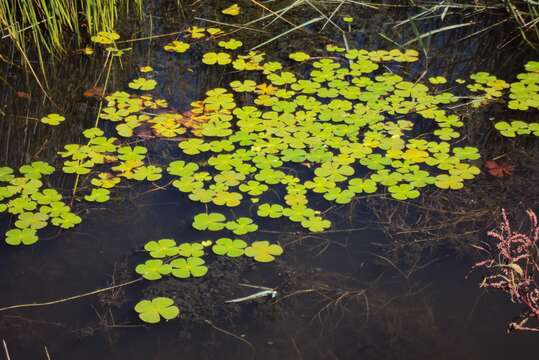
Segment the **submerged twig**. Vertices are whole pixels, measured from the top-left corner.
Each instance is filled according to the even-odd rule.
[[[238,340],[243,342],[248,345],[251,349],[254,356],[255,350],[255,349],[253,345],[248,341],[242,337],[240,336],[225,330],[218,327],[210,321],[208,320],[204,320],[208,325],[218,331],[235,338]]]
[[[5,339],[2,339],[4,349],[6,357],[6,360],[11,360],[10,356]]]
[[[16,309],[25,308],[46,306],[58,304],[74,300],[93,295],[112,290],[129,285],[139,282],[144,279],[141,277],[136,279],[132,280],[105,288],[99,289],[89,292],[69,297],[51,301],[39,303],[19,304],[0,308],[0,312]]]
[[[250,49],[250,51],[253,51],[276,40],[281,37],[286,35],[292,32],[319,21],[323,19],[322,17],[318,17],[310,20],[304,23],[286,31],[262,43]]]
[[[423,39],[442,32],[468,26],[475,24],[475,22],[467,22],[469,23],[464,23],[460,24],[452,25],[447,26],[427,32],[419,35],[415,38],[410,40],[404,44],[403,45],[403,46],[407,46]]]

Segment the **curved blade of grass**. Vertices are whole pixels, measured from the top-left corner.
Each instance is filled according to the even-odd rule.
[[[272,42],[292,32],[314,23],[315,23],[323,19],[323,17],[319,17],[310,20],[304,23],[286,31],[262,43],[250,49],[251,51],[255,50]]]

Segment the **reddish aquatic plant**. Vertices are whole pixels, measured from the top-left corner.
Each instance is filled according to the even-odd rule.
[[[484,277],[481,283],[480,288],[492,288],[501,290],[509,295],[513,303],[522,304],[524,308],[516,320],[509,324],[508,331],[514,330],[539,331],[539,286],[538,282],[539,266],[539,254],[538,250],[539,228],[536,214],[531,210],[527,211],[530,223],[530,228],[528,234],[512,231],[505,209],[502,209],[502,222],[497,230],[491,231],[487,234],[496,240],[496,250],[489,250],[484,247],[478,249],[488,252],[488,258],[475,264],[472,269],[481,268],[488,269],[489,275]],[[534,325],[528,325],[531,321]]]
[[[512,175],[512,173],[514,169],[513,165],[512,165],[508,163],[499,163],[494,160],[489,160],[485,162],[485,166],[490,175],[497,177],[506,177]]]

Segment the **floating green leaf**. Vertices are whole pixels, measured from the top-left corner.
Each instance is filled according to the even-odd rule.
[[[282,216],[283,216],[283,210],[284,210],[283,206],[282,206],[278,204],[262,204],[258,207],[257,214],[257,215],[263,217],[278,218]]]
[[[108,189],[100,188],[93,188],[90,194],[84,196],[85,201],[103,203],[109,200],[110,200],[110,192]]]
[[[170,52],[183,53],[187,51],[190,47],[190,45],[189,44],[182,41],[176,40],[173,41],[164,46],[164,50]]]
[[[255,241],[249,246],[245,250],[245,254],[246,256],[254,258],[255,261],[262,262],[269,262],[274,261],[276,256],[280,256],[283,252],[282,247],[276,244],[271,244],[267,241]]]
[[[142,180],[154,181],[159,180],[162,176],[162,170],[160,167],[152,165],[147,165],[149,166],[141,166],[136,169],[132,177],[133,179],[141,181]]]
[[[226,228],[231,231],[236,235],[243,235],[252,232],[256,231],[258,229],[258,225],[253,222],[253,220],[247,217],[239,217],[234,221],[230,221],[225,224]]]
[[[161,260],[155,259],[147,260],[144,264],[140,264],[136,266],[135,271],[143,277],[148,280],[157,280],[162,278],[162,275],[169,275],[172,269],[170,264],[166,264]]]
[[[26,178],[35,179],[40,179],[44,175],[49,175],[53,173],[55,169],[47,163],[42,161],[35,161],[28,165],[21,166],[19,170],[21,174],[24,174]]]
[[[289,54],[289,58],[298,62],[302,62],[310,59],[310,55],[307,54],[303,52],[297,52]]]
[[[195,216],[192,226],[196,229],[201,231],[206,230],[215,231],[222,230],[225,226],[226,217],[220,213],[210,213],[208,214],[204,213],[200,213]]]
[[[168,321],[178,317],[180,313],[180,311],[178,307],[174,305],[174,301],[172,299],[165,297],[158,297],[151,300],[143,300],[139,302],[135,305],[135,311],[139,314],[139,318],[144,322],[152,324],[159,323],[161,319],[161,317]]]
[[[243,44],[242,42],[236,39],[232,38],[226,41],[219,41],[217,45],[226,49],[235,50],[242,46]]]
[[[36,234],[36,229],[26,228],[24,229],[13,229],[6,232],[5,241],[8,244],[13,246],[24,245],[31,245],[37,242],[39,239]]]
[[[198,243],[184,243],[178,246],[178,254],[184,257],[202,257],[204,254],[203,245]]]
[[[56,126],[63,122],[65,119],[66,118],[56,113],[51,113],[44,117],[43,117],[40,119],[41,123],[53,126]]]
[[[144,249],[149,252],[150,256],[153,258],[163,258],[171,256],[177,255],[179,250],[176,246],[176,242],[172,239],[162,239],[155,241],[150,241],[144,245]]]
[[[41,213],[36,213],[24,212],[18,216],[18,220],[15,222],[15,226],[20,229],[24,229],[28,228],[36,230],[41,229],[47,226],[48,222],[47,221],[49,217],[48,215]]]
[[[157,83],[155,80],[151,79],[141,78],[137,78],[132,81],[128,84],[129,88],[137,90],[148,91],[152,90],[156,87]]]
[[[3,182],[8,182],[14,179],[13,171],[14,170],[9,167],[0,167],[0,181]]]
[[[245,252],[245,248],[247,247],[247,243],[240,239],[221,238],[216,241],[215,245],[213,245],[212,250],[215,254],[220,255],[225,255],[229,257],[237,257],[242,256]]]
[[[205,261],[199,257],[190,257],[186,259],[182,258],[173,260],[171,263],[172,268],[171,273],[175,277],[183,279],[191,277],[203,277],[208,272],[208,268],[205,265]]]
[[[228,64],[232,62],[230,55],[226,53],[221,52],[217,53],[213,52],[209,52],[204,54],[202,61],[204,63],[210,65],[218,64],[219,65],[224,65]]]

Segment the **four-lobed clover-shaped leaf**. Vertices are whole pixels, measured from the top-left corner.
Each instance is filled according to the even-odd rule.
[[[178,307],[174,305],[174,301],[172,299],[165,297],[158,297],[151,300],[143,300],[139,302],[135,305],[135,311],[139,314],[139,318],[144,322],[152,324],[159,323],[162,318],[168,321],[178,317],[180,313],[180,311]]]
[[[463,184],[463,180],[461,177],[444,174],[443,174],[436,176],[435,185],[438,187],[442,189],[450,189],[455,190],[462,189],[464,185]]]
[[[36,213],[24,212],[18,216],[18,220],[15,222],[15,226],[20,229],[25,229],[27,228],[36,230],[41,229],[47,226],[48,222],[49,216],[43,213]]]
[[[258,216],[263,217],[278,218],[282,216],[283,216],[283,210],[284,210],[283,206],[282,206],[278,204],[262,204],[258,207],[257,214]]]
[[[198,243],[184,243],[178,246],[178,254],[184,257],[202,257],[204,254],[204,247],[202,244]]]
[[[176,255],[178,254],[178,249],[176,246],[176,242],[172,239],[161,239],[156,241],[150,241],[145,244],[144,249],[149,252],[150,256],[158,259]]]
[[[8,208],[8,212],[15,215],[24,213],[26,211],[31,211],[36,210],[37,206],[36,202],[25,196],[21,196],[13,199],[8,202],[7,206]]]
[[[166,171],[171,175],[182,177],[191,177],[200,167],[195,163],[191,162],[186,163],[186,162],[181,160],[177,160],[170,163]]]
[[[322,232],[330,228],[331,226],[331,222],[318,216],[314,216],[312,217],[306,218],[301,221],[302,228],[303,227],[309,229],[309,231],[314,232]]]
[[[148,280],[157,280],[162,278],[162,275],[169,275],[172,269],[170,264],[165,264],[162,260],[156,259],[152,259],[147,261],[143,264],[137,265],[135,269],[136,273],[140,274],[144,278]]]
[[[256,196],[260,195],[265,192],[269,189],[268,186],[257,181],[253,180],[249,180],[248,182],[240,184],[239,189],[241,191],[250,194],[248,195]]]
[[[55,189],[48,188],[46,189],[45,189],[40,192],[36,192],[31,195],[31,198],[39,204],[42,205],[46,205],[57,202],[61,201],[62,197]]]
[[[217,45],[223,48],[231,50],[235,50],[242,46],[244,44],[240,41],[236,39],[232,38],[226,41],[219,41]]]
[[[374,193],[377,191],[377,187],[376,182],[371,179],[352,178],[354,179],[349,180],[349,185],[348,189],[352,191],[357,194],[364,192],[370,194],[370,193]]]
[[[221,238],[216,241],[212,248],[213,252],[218,255],[225,255],[229,257],[237,257],[242,256],[245,252],[245,248],[247,247],[247,243],[240,239]]]
[[[280,256],[283,252],[282,247],[276,244],[271,244],[267,241],[255,241],[249,246],[245,250],[245,254],[246,256],[254,258],[255,261],[260,262],[270,262],[274,260],[276,256]]]
[[[392,197],[398,200],[414,199],[418,197],[419,197],[420,193],[413,186],[409,184],[401,184],[399,185],[394,185],[389,187],[389,191],[390,191]]]
[[[119,159],[124,161],[133,160],[143,160],[145,157],[148,151],[146,147],[140,146],[130,147],[132,146],[123,146],[118,148],[117,153],[118,151],[118,157]]]
[[[64,173],[69,174],[73,174],[84,175],[90,173],[94,165],[95,165],[93,161],[83,161],[85,162],[77,161],[65,161],[62,169]]]
[[[205,262],[202,258],[198,257],[190,257],[185,259],[183,258],[173,260],[170,264],[171,266],[171,274],[176,277],[183,279],[191,277],[203,277],[208,272],[208,268],[205,266]]]
[[[243,235],[252,232],[256,231],[258,229],[258,225],[254,223],[252,219],[247,217],[239,217],[234,221],[230,221],[225,224],[226,228],[231,231],[236,235]]]
[[[298,62],[302,62],[310,59],[311,57],[307,53],[303,52],[296,52],[289,54],[289,58],[293,60]]]
[[[82,219],[79,216],[72,213],[64,213],[59,216],[55,217],[52,218],[51,223],[56,226],[60,227],[64,229],[68,229],[72,228],[76,225],[81,223]]]
[[[183,53],[187,51],[190,47],[190,45],[189,44],[182,41],[177,40],[173,40],[173,41],[169,43],[164,46],[164,50],[170,52]]]
[[[84,196],[85,201],[103,203],[109,200],[110,198],[110,192],[108,189],[102,188],[93,188],[90,194]]]
[[[56,113],[51,113],[46,116],[41,118],[40,121],[41,123],[53,126],[56,126],[63,122],[65,119],[66,118]]]
[[[31,245],[37,242],[39,239],[36,234],[36,229],[26,228],[24,229],[13,229],[6,232],[5,237],[5,242],[10,245],[14,246],[23,245]]]
[[[212,200],[214,204],[222,206],[234,207],[239,206],[243,197],[240,193],[234,192],[224,191],[220,191],[215,194]]]
[[[21,166],[19,170],[22,175],[23,173],[26,178],[35,179],[40,179],[44,175],[49,175],[54,172],[55,168],[47,163],[42,161],[35,161],[30,164]]]
[[[148,91],[155,89],[157,83],[154,79],[138,78],[133,80],[128,84],[129,88],[137,90]]]
[[[97,43],[106,45],[113,44],[116,40],[120,39],[120,36],[114,31],[100,31],[95,35],[91,37],[91,41]]]
[[[136,180],[142,181],[143,180],[154,181],[159,180],[162,176],[162,170],[160,167],[153,165],[149,165],[147,166],[141,166],[135,169],[132,178]]]
[[[217,64],[220,65],[224,65],[228,64],[232,62],[232,60],[229,54],[227,53],[221,52],[217,53],[213,52],[209,52],[204,54],[202,61],[204,64],[211,65]]]
[[[202,231],[206,230],[213,231],[217,231],[222,230],[225,226],[226,218],[223,214],[219,213],[200,213],[195,216],[192,226],[196,229]]]

